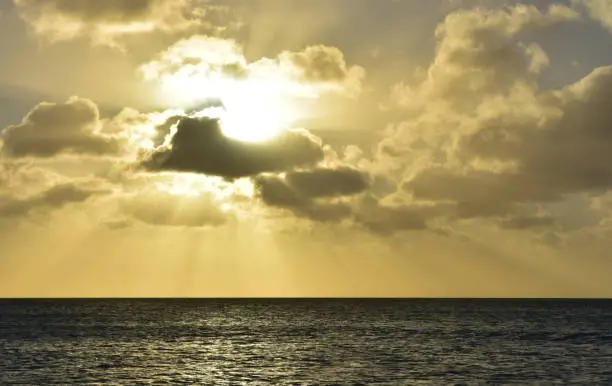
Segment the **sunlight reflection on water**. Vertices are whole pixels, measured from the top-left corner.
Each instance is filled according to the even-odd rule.
[[[3,302],[0,306],[0,384],[176,383],[189,384],[298,384],[353,383],[403,384],[428,383],[443,384],[478,381],[493,383],[573,382],[587,384],[612,384],[612,302],[587,302],[583,303],[499,301],[477,302],[455,301],[402,302],[398,301],[252,301],[109,301]]]

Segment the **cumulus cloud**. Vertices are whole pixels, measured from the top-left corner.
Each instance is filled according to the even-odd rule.
[[[521,34],[561,23],[578,20],[581,15],[573,9],[560,5],[551,5],[545,13],[534,6],[516,5],[503,10],[478,8],[471,10],[462,10],[449,14],[437,28],[435,33],[437,41],[436,56],[429,68],[417,75],[423,80],[417,87],[400,87],[397,95],[400,103],[407,107],[423,108],[423,104],[435,102],[441,105],[437,108],[450,108],[464,112],[474,110],[483,98],[489,97],[508,92],[518,86],[536,87],[539,72],[549,62],[546,54],[536,43],[526,44],[518,40]]]
[[[350,148],[344,160],[360,168],[334,165],[320,139],[304,130],[287,130],[267,141],[251,142],[237,141],[224,134],[220,120],[195,113],[203,108],[237,106],[272,106],[264,85],[280,96],[317,96],[330,91],[359,90],[365,71],[359,66],[348,66],[340,49],[324,46],[310,46],[299,52],[282,52],[276,57],[249,62],[238,43],[199,35],[176,43],[140,69],[144,77],[169,87],[168,99],[201,98],[192,102],[205,103],[190,113],[168,111],[155,117],[129,110],[110,120],[100,120],[95,104],[75,97],[63,104],[40,104],[18,125],[7,128],[2,134],[3,152],[14,157],[49,157],[62,153],[95,154],[118,154],[130,140],[147,144],[139,164],[150,172],[178,172],[221,177],[231,182],[244,177],[252,178],[260,202],[310,220],[328,222],[351,221],[372,232],[387,234],[400,231],[437,229],[437,221],[488,218],[505,230],[538,230],[556,227],[558,218],[534,213],[535,203],[554,203],[571,194],[610,189],[612,138],[607,133],[612,117],[604,106],[612,94],[612,67],[600,68],[574,84],[553,91],[540,91],[539,76],[550,61],[545,51],[535,43],[522,41],[528,32],[581,18],[575,9],[555,4],[544,10],[532,6],[518,5],[496,10],[481,8],[451,13],[436,29],[436,52],[432,64],[395,88],[394,98],[411,118],[388,129],[391,135],[378,145],[376,159],[370,163],[358,148]],[[175,194],[155,192],[125,198],[122,205],[127,218],[151,224],[178,226],[219,226],[231,218],[215,199],[205,194],[178,199]],[[397,202],[381,198],[387,195],[402,196]],[[134,16],[146,11],[134,4]]]
[[[37,34],[51,41],[64,40],[84,36],[99,44],[116,45],[119,38],[126,35],[158,31],[169,33],[184,32],[213,31],[222,17],[219,15],[229,13],[226,7],[207,5],[205,0],[113,0],[103,1],[81,0],[14,0],[21,16]]]
[[[323,159],[323,151],[321,143],[317,138],[305,131],[286,131],[270,141],[255,143],[237,141],[223,135],[218,120],[206,117],[200,118],[183,117],[176,126],[176,133],[172,136],[168,145],[160,147],[147,156],[142,165],[150,170],[190,172],[223,177],[230,179],[257,175],[264,172],[281,172],[303,166],[314,165]]]
[[[299,79],[307,83],[322,84],[332,84],[336,83],[345,86],[349,89],[358,91],[361,87],[361,83],[365,75],[365,70],[361,67],[357,66],[349,67],[345,61],[344,54],[338,48],[320,45],[306,47],[303,51],[295,52],[290,52],[286,51],[279,54],[278,59],[281,68],[291,68],[297,75]]]
[[[90,100],[76,97],[72,97],[65,103],[40,103],[29,112],[19,125],[10,126],[1,131],[2,152],[13,157],[50,157],[63,153],[72,153],[102,155],[119,153],[121,148],[121,142],[118,138],[101,133],[98,106]]]
[[[502,227],[515,229],[554,226],[554,219],[531,214],[528,204],[559,201],[569,194],[610,187],[609,155],[611,145],[605,129],[610,123],[604,105],[610,91],[610,68],[600,68],[574,85],[552,91],[539,91],[539,73],[548,61],[546,54],[538,45],[521,41],[526,32],[560,23],[578,20],[580,16],[574,9],[554,4],[544,11],[532,6],[518,5],[497,10],[480,8],[451,13],[435,31],[438,41],[435,58],[429,68],[416,74],[416,85],[401,84],[396,90],[395,96],[402,107],[410,111],[412,119],[398,125],[391,130],[392,135],[378,147],[385,155],[404,165],[402,190],[412,198],[414,207],[420,203],[433,203],[434,212],[427,213],[426,218],[439,217],[458,219],[481,217],[499,218]]]
[[[612,33],[612,1],[608,0],[573,0],[574,4],[583,6],[585,7],[590,18],[597,21],[605,28]]]
[[[456,152],[468,161],[474,158],[496,161],[512,161],[517,165],[516,170],[503,172],[468,170],[464,172],[427,169],[406,184],[406,188],[419,197],[431,199],[446,199],[461,202],[478,202],[501,206],[514,203],[557,201],[570,194],[609,189],[612,185],[612,174],[611,161],[612,139],[607,129],[612,123],[612,115],[608,113],[605,106],[612,92],[612,67],[600,68],[576,83],[558,91],[538,94],[536,107],[540,107],[540,114],[528,120],[509,110],[503,110],[493,117],[480,119],[474,123],[477,130],[462,137],[457,143]]]

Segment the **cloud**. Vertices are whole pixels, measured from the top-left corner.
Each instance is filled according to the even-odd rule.
[[[436,29],[437,44],[436,55],[429,68],[416,73],[416,85],[400,84],[393,95],[401,106],[409,112],[412,119],[393,127],[391,136],[383,141],[378,149],[386,149],[384,156],[404,165],[402,190],[412,198],[412,206],[431,202],[436,213],[426,215],[454,220],[482,217],[500,218],[502,226],[515,229],[550,225],[551,219],[545,219],[530,213],[529,203],[547,203],[562,200],[566,195],[609,187],[611,170],[607,167],[611,145],[605,129],[610,123],[604,105],[611,91],[610,70],[602,67],[575,84],[559,90],[539,91],[539,73],[548,62],[547,54],[537,45],[520,41],[526,33],[556,24],[578,20],[580,16],[574,9],[554,4],[543,12],[532,6],[517,5],[491,11],[481,8],[451,13]]]
[[[338,48],[320,45],[306,47],[303,51],[295,52],[290,52],[286,51],[279,54],[278,60],[281,67],[293,67],[302,81],[307,83],[322,84],[335,84],[345,85],[348,89],[352,89],[358,91],[365,76],[365,70],[358,66],[348,67],[345,61],[344,54]]]
[[[351,209],[347,204],[336,202],[318,202],[296,190],[280,177],[272,176],[262,176],[255,179],[256,188],[258,195],[266,205],[278,208],[287,209],[299,217],[307,218],[314,221],[325,222],[337,222],[349,217],[351,214]]]
[[[32,189],[37,189],[41,186],[45,187],[57,183],[59,180],[58,175],[52,174],[45,170],[31,165],[25,165],[19,162],[12,162],[8,160],[3,160],[0,163],[0,189],[14,193],[24,195],[32,193]]]
[[[158,54],[156,58],[142,65],[140,71],[146,80],[148,79],[185,73],[192,75],[201,74],[206,77],[218,75],[240,76],[246,71],[247,63],[240,46],[233,40],[197,35],[179,41]]]
[[[572,4],[580,5],[585,7],[590,18],[598,22],[605,28],[612,33],[612,1],[608,0],[573,0]]]
[[[352,210],[349,204],[345,202],[334,200],[340,198],[353,196],[366,191],[369,187],[369,178],[364,172],[348,167],[339,167],[335,168],[318,168],[289,172],[283,177],[266,175],[255,178],[255,185],[258,195],[266,205],[273,207],[287,209],[299,216],[322,222],[339,221],[351,216]]]
[[[10,126],[4,129],[0,135],[2,142],[2,152],[13,157],[50,157],[63,153],[71,153],[101,155],[116,154],[121,151],[121,141],[115,137],[104,134],[100,131],[99,111],[95,103],[87,99],[72,97],[65,103],[40,103],[27,114],[19,125]]]
[[[152,152],[143,162],[144,167],[153,171],[173,171],[198,173],[213,176],[218,176],[230,179],[257,175],[264,172],[280,172],[290,170],[302,166],[314,165],[323,159],[323,150],[320,142],[317,138],[305,131],[286,131],[270,141],[258,143],[241,142],[224,136],[220,128],[218,120],[206,117],[200,118],[192,118],[184,117],[178,122],[175,133],[167,146],[163,146]]]
[[[285,180],[290,187],[304,196],[311,198],[347,196],[360,193],[369,188],[369,177],[361,171],[348,167],[339,167],[337,168],[319,168],[310,170],[290,172],[286,174]]]
[[[283,51],[275,58],[264,58],[254,61],[247,60],[243,51],[243,47],[234,40],[196,35],[178,42],[159,54],[156,58],[142,65],[139,71],[145,80],[159,82],[168,96],[169,102],[196,103],[219,97],[224,103],[228,103],[244,94],[254,104],[257,98],[265,98],[268,94],[278,97],[317,97],[326,93],[338,93],[350,96],[357,95],[361,90],[366,71],[361,67],[347,65],[343,54],[339,49],[322,45],[310,46],[299,52]],[[257,89],[258,95],[253,95],[253,89]],[[274,103],[266,99],[268,104]]]
[[[219,15],[229,13],[226,7],[207,5],[205,1],[197,0],[109,0],[105,1],[73,0],[14,0],[22,18],[30,25],[36,34],[50,41],[66,40],[84,36],[97,44],[118,45],[117,40],[124,36],[159,31],[166,33],[213,31],[219,22],[228,25],[229,21]]]
[[[372,194],[370,177],[368,173],[349,167],[342,166],[331,168],[319,168],[303,171],[287,172],[284,177],[267,175],[256,177],[255,182],[257,195],[267,206],[289,210],[296,216],[319,222],[335,222],[348,221],[353,225],[379,235],[389,235],[404,231],[421,231],[430,229],[427,222],[443,215],[447,209],[443,205],[386,204]]]
[[[357,224],[374,233],[378,234],[387,235],[402,231],[418,231],[428,229],[427,220],[434,217],[435,207],[412,205],[385,205],[375,198],[370,195],[365,195],[354,209],[354,219]]]
[[[561,90],[550,93],[538,93],[534,107],[539,109],[540,115],[527,119],[504,109],[495,117],[478,120],[475,133],[464,136],[458,143],[457,151],[463,159],[478,158],[495,161],[511,161],[518,165],[516,172],[508,172],[496,174],[489,173],[494,186],[480,186],[465,180],[461,181],[475,190],[483,192],[487,190],[499,201],[545,201],[556,200],[571,194],[612,188],[612,171],[611,162],[612,138],[608,129],[612,123],[612,116],[605,107],[612,95],[612,66],[597,69],[578,82]],[[462,192],[476,198],[475,193],[467,190]]]
[[[403,189],[412,194],[415,199],[419,200],[449,203],[447,217],[453,219],[461,219],[479,217],[498,217],[517,211],[522,203],[534,201],[553,201],[562,198],[557,192],[543,187],[536,181],[531,181],[521,174],[509,173],[498,173],[485,171],[471,170],[462,173],[446,169],[435,169],[425,169],[403,185]]]
[[[533,214],[535,203],[554,203],[567,195],[609,188],[612,174],[609,152],[612,143],[605,129],[612,121],[604,106],[612,91],[612,68],[600,68],[575,84],[554,91],[539,90],[539,75],[550,62],[546,52],[535,43],[521,41],[530,32],[581,18],[574,9],[556,4],[544,10],[532,6],[518,5],[495,10],[482,8],[451,13],[436,29],[436,53],[431,65],[415,74],[413,85],[409,80],[395,87],[394,99],[410,118],[389,129],[391,136],[379,144],[374,162],[367,161],[360,150],[352,147],[345,160],[352,157],[359,168],[332,165],[321,140],[304,130],[285,130],[277,137],[261,142],[243,142],[228,137],[220,120],[201,116],[212,107],[251,107],[230,112],[255,110],[265,117],[265,105],[271,117],[284,109],[270,102],[268,91],[280,97],[314,97],[337,91],[348,93],[360,89],[366,72],[360,66],[348,66],[340,49],[321,45],[309,46],[298,52],[283,51],[275,57],[249,61],[238,42],[198,35],[178,42],[139,69],[146,79],[161,82],[169,100],[189,100],[206,105],[189,113],[169,111],[154,118],[128,109],[110,120],[101,120],[94,102],[76,98],[60,104],[43,103],[32,110],[20,125],[8,127],[2,134],[4,153],[13,157],[50,157],[62,153],[104,155],[125,152],[127,142],[148,143],[138,163],[150,172],[179,172],[222,177],[229,181],[251,177],[258,197],[267,206],[284,209],[306,219],[327,222],[351,221],[368,230],[382,234],[412,230],[437,230],[437,220],[452,221],[476,218],[488,218],[504,229],[539,229],[556,226],[556,217]],[[169,193],[151,192],[124,200],[124,213],[129,219],[154,224],[178,226],[218,226],[228,221],[228,214],[220,209],[220,201],[204,195],[181,198]],[[118,1],[92,15],[75,7],[73,11],[95,23],[122,19],[111,15],[122,5]],[[125,20],[136,20],[148,15],[150,3],[142,2],[125,11]],[[244,119],[242,130],[249,131],[249,119]],[[386,195],[402,196],[396,203]],[[252,123],[256,131],[264,121]]]
[[[87,182],[81,181],[72,181],[70,182],[60,183],[45,190],[22,197],[6,194],[0,195],[0,216],[4,218],[12,218],[25,216],[36,213],[47,213],[53,210],[61,208],[71,204],[81,203],[86,201],[94,196],[109,193],[109,189],[98,182],[94,181]]]
[[[400,87],[397,97],[405,107],[418,108],[435,101],[439,104],[438,108],[449,108],[449,104],[463,112],[473,110],[483,98],[507,92],[513,88],[522,85],[531,87],[536,86],[539,72],[549,62],[545,52],[535,43],[525,44],[518,40],[521,34],[557,24],[578,20],[581,15],[573,9],[560,5],[552,4],[545,13],[534,6],[526,5],[516,5],[503,10],[478,8],[471,10],[462,10],[449,14],[437,28],[435,33],[437,41],[436,56],[429,68],[417,75],[423,81],[416,87]]]
[[[223,225],[233,218],[232,213],[221,211],[220,203],[216,201],[212,195],[205,193],[200,193],[193,195],[180,195],[146,187],[139,192],[120,199],[121,212],[129,218],[154,226],[186,227],[214,227]]]

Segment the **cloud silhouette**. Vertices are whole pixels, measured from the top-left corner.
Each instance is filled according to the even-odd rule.
[[[253,176],[266,172],[279,172],[286,171],[303,166],[313,166],[324,158],[323,150],[320,142],[317,138],[305,131],[287,131],[270,141],[258,143],[241,142],[224,136],[221,130],[218,120],[210,118],[195,118],[183,117],[176,126],[176,132],[172,137],[168,146],[163,146],[145,157],[141,165],[152,171],[167,171],[190,172],[222,177],[230,179]]]

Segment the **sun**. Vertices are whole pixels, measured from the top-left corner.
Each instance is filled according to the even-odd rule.
[[[222,108],[209,106],[200,108],[199,116],[208,116],[219,119],[222,131],[228,137],[242,141],[258,142],[271,140],[304,119],[312,115],[312,105],[304,102],[319,98],[322,93],[330,90],[328,83],[312,82],[304,78],[304,70],[289,57],[261,58],[255,61],[249,61],[245,56],[243,47],[234,40],[230,40],[200,36],[180,41],[158,55],[155,59],[140,66],[139,73],[144,80],[154,82],[158,91],[155,99],[166,107],[191,111],[194,106],[201,106],[212,100],[222,101]]]
[[[221,101],[222,106],[202,108],[195,116],[218,118],[223,134],[230,138],[246,142],[264,142],[273,139],[289,128],[300,115],[296,106],[279,88],[272,79],[237,79],[221,77],[215,77],[204,79],[193,78],[192,76],[178,76],[174,76],[163,80],[163,91],[176,103],[187,105],[197,105],[200,101],[215,100]]]
[[[221,129],[225,136],[238,140],[250,142],[259,142],[271,140],[290,127],[297,115],[291,105],[285,102],[281,96],[273,90],[258,82],[250,81],[239,81],[219,93],[223,106],[220,118]]]

